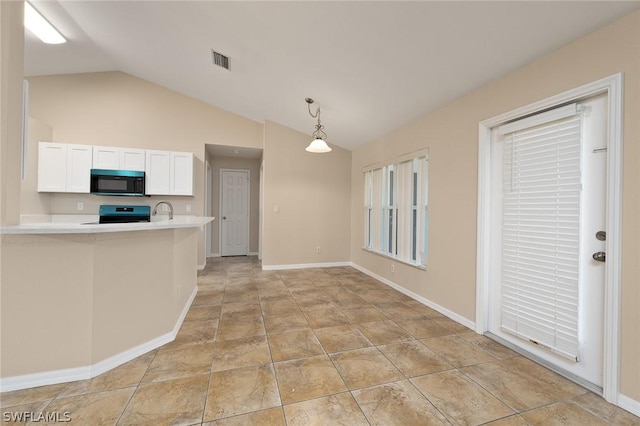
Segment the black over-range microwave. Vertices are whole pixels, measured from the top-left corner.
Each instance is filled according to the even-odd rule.
[[[97,195],[110,195],[133,196],[145,196],[145,171],[117,170],[91,169],[90,193]]]

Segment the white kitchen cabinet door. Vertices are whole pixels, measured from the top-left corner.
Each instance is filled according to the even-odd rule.
[[[101,146],[93,146],[93,163],[92,168],[99,169],[116,170],[120,168],[120,148]]]
[[[68,144],[48,142],[40,142],[39,147],[38,170],[38,192],[63,192],[86,193],[90,193],[90,171],[92,164],[93,150],[91,146],[85,145]]]
[[[170,159],[171,163],[170,174],[170,195],[193,195],[193,153],[189,152],[171,152]]]
[[[124,170],[145,171],[145,149],[125,148],[120,148],[119,157],[119,169]]]
[[[100,146],[93,146],[93,164],[92,168],[97,169],[120,170],[124,170],[145,171],[145,150],[143,149]]]
[[[86,145],[71,145],[67,145],[66,180],[66,188],[65,192],[80,193],[90,193],[90,171],[92,164],[93,151],[92,146]]]
[[[170,180],[171,182],[170,172],[171,156],[169,151],[164,151],[146,150],[145,173],[145,193],[148,195],[168,195],[170,192]]]
[[[65,192],[67,179],[66,177],[67,171],[67,144],[48,142],[39,142],[38,169],[38,192]]]

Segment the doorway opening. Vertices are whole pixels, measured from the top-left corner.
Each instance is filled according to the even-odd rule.
[[[260,218],[262,184],[260,171],[262,163],[262,149],[206,144],[206,156],[211,168],[211,172],[206,185],[211,207],[211,215],[216,217],[216,221],[207,232],[211,242],[207,257],[236,256],[258,255],[261,237]],[[236,191],[243,189],[235,187],[225,197],[224,188],[223,170],[231,172],[242,171],[246,173],[246,197]],[[244,220],[238,221],[236,217],[237,211],[240,207],[246,208],[246,214],[243,214]],[[233,172],[226,177],[234,178]]]

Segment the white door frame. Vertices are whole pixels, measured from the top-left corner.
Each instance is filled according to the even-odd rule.
[[[205,216],[212,217],[212,205],[211,201],[212,197],[212,193],[213,179],[211,164],[207,159],[205,162]],[[211,223],[207,223],[204,228],[206,233],[205,238],[205,259],[212,256],[212,238],[211,233],[212,227]]]
[[[250,203],[251,199],[251,171],[248,169],[241,169],[221,168],[219,178],[220,178],[219,197],[219,235],[219,248],[218,252],[221,257],[222,255],[222,230],[223,222],[222,218],[223,196],[223,172],[247,172],[247,216],[246,220],[247,226],[247,234],[246,238],[247,252],[247,256],[250,252],[250,239],[251,225],[250,221],[251,213],[251,207]]]
[[[262,160],[260,165],[259,196],[259,217],[258,232],[259,236],[258,247],[258,259],[262,261],[262,243],[263,239],[264,219],[264,160]]]
[[[479,123],[478,172],[477,260],[476,269],[476,332],[481,333],[488,331],[489,277],[491,265],[490,252],[492,235],[496,231],[491,229],[490,211],[491,199],[491,129],[508,121],[578,99],[602,93],[607,93],[608,111],[608,138],[607,161],[606,251],[607,256],[605,277],[604,306],[604,337],[603,396],[607,401],[617,405],[619,394],[620,307],[621,263],[622,139],[622,91],[623,79],[622,72],[611,76],[489,119]]]

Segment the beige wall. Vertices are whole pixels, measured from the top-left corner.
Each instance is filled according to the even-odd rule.
[[[24,35],[23,30],[23,7],[22,2],[0,2],[0,90],[2,94],[0,101],[0,189],[0,225],[11,225],[19,223],[20,195],[20,178],[22,135],[22,104]]]
[[[0,2],[0,226],[19,224],[21,141],[21,128],[19,119],[22,107],[23,53],[24,36],[23,31],[23,8],[21,2]],[[4,295],[4,285],[7,275],[0,264],[0,295]],[[0,351],[0,377],[4,372],[4,359]],[[0,330],[4,325],[4,312],[0,312]],[[4,251],[0,245],[0,262],[4,260]]]
[[[273,122],[267,121],[265,125],[264,166],[264,197],[263,266],[324,263],[349,261],[350,209],[350,182],[351,152],[334,146],[332,152],[324,154],[310,154],[303,149],[310,143],[310,135],[299,132]]]
[[[640,334],[637,329],[640,322],[640,192],[640,68],[640,12],[636,12],[573,43],[517,71],[411,123],[353,152],[352,183],[352,261],[470,320],[475,322],[475,289],[478,127],[480,121],[619,72],[624,72],[624,133],[622,299],[621,358],[621,393],[640,402]],[[390,261],[362,251],[363,229],[362,210],[363,166],[424,147],[429,147],[430,166],[429,185],[430,192],[429,259],[426,271],[396,264],[395,274],[390,272]]]
[[[100,197],[87,194],[51,194],[50,199],[50,212],[42,211],[43,205],[26,203],[21,214],[97,214],[99,205],[104,203],[153,204],[160,200],[168,200],[173,204],[176,214],[204,215],[204,173],[205,143],[222,144],[262,149],[263,126],[259,123],[252,121],[121,72],[83,74],[30,77],[29,116],[53,128],[52,137],[55,142],[193,152],[195,156],[195,197],[165,196],[124,200],[120,197]],[[199,264],[204,264],[204,238],[200,239]],[[34,198],[35,186],[23,192],[23,197]],[[37,170],[29,168],[29,180],[33,180]],[[29,162],[37,153],[37,149],[30,149]],[[81,200],[85,209],[79,212],[76,205]],[[191,213],[187,212],[187,205],[191,205]]]
[[[20,205],[20,213],[24,214],[28,212],[32,214],[43,214],[47,215],[51,213],[51,200],[54,194],[37,192],[38,147],[39,141],[49,141],[53,140],[53,131],[52,127],[31,117],[28,120],[28,140],[26,161],[25,165],[26,169],[25,179],[21,182]]]
[[[211,186],[212,192],[212,215],[217,218],[221,218],[220,207],[220,169],[244,169],[250,171],[250,201],[249,205],[250,211],[249,229],[250,233],[249,238],[249,253],[258,253],[259,237],[259,193],[260,173],[261,159],[253,159],[212,156],[211,158],[212,172],[212,181]],[[212,243],[211,250],[213,255],[220,255],[220,221],[216,220],[211,227],[211,239]]]
[[[1,304],[2,324],[1,330],[2,378],[90,366],[172,333],[196,286],[196,252],[197,230],[193,228],[167,230],[89,234],[39,235],[3,235],[1,243],[3,252],[2,265],[3,283]]]
[[[93,236],[83,234],[58,236],[2,236],[2,270],[3,280],[1,305],[2,325],[1,334],[2,378],[14,376],[91,365],[91,345],[93,300],[94,252]],[[43,357],[43,349],[48,355]]]

